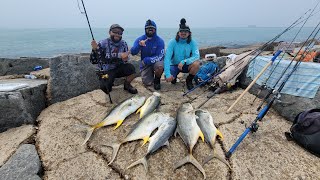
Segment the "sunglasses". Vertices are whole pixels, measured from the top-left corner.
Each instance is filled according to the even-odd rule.
[[[187,30],[181,30],[178,32],[185,33],[189,33],[189,31]]]
[[[152,27],[148,27],[148,28],[145,29],[147,30],[154,30],[156,29]]]
[[[116,34],[121,36],[123,33],[124,32],[118,31],[120,32],[112,31],[112,33]]]

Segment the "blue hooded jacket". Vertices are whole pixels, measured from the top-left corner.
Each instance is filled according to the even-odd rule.
[[[178,42],[174,39],[173,39],[169,41],[164,61],[164,73],[166,78],[169,78],[171,75],[170,70],[170,66],[173,65],[177,65],[181,62],[184,64],[189,65],[193,63],[195,61],[200,59],[200,55],[197,43],[192,39],[190,43],[187,43],[187,40],[183,39],[179,39]]]
[[[135,40],[134,44],[130,51],[132,55],[137,55],[141,50],[141,61],[143,61],[145,65],[150,65],[155,63],[164,59],[164,42],[162,38],[157,35],[157,32],[155,32],[154,36],[146,41],[146,46],[140,46],[138,41],[145,40],[149,37],[146,36],[146,34],[141,36]],[[155,22],[153,21],[151,21],[152,27],[153,25],[156,29],[157,28]],[[144,67],[143,66],[141,63],[140,68]],[[146,22],[145,29],[148,25]]]

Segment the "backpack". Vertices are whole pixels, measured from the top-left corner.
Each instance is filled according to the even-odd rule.
[[[290,132],[285,133],[286,136],[289,141],[293,140],[298,144],[309,151],[310,152],[320,157],[320,109],[313,109],[305,111],[304,111],[300,113],[296,116],[292,126],[291,125]]]
[[[199,71],[197,73],[194,78],[194,79],[196,83],[197,84],[198,84],[209,79],[211,76],[219,71],[219,67],[216,63],[210,62],[207,63],[200,67]]]

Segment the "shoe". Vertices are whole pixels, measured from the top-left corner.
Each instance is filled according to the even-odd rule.
[[[160,90],[161,88],[160,82],[160,78],[155,77],[154,80],[154,89],[156,90]]]
[[[194,77],[194,75],[191,75],[189,74],[186,79],[186,81],[187,89],[190,90],[194,88],[192,81]]]
[[[177,80],[176,78],[171,81],[172,84],[176,84]]]
[[[129,82],[125,82],[124,85],[124,90],[126,90],[130,93],[133,94],[137,94],[138,93],[137,89],[132,86]]]

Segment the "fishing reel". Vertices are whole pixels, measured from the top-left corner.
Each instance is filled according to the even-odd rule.
[[[250,128],[251,132],[256,132],[258,130],[259,126],[256,122],[252,124]]]
[[[107,79],[108,77],[107,71],[102,70],[98,69],[96,70],[95,71],[97,76],[98,76],[104,79]]]

